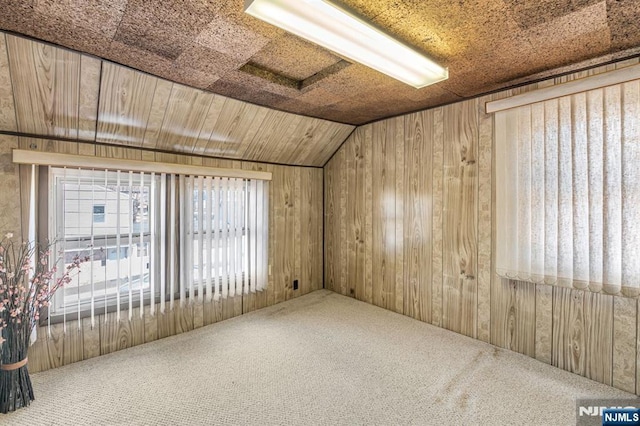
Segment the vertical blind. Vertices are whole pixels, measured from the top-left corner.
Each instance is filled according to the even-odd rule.
[[[268,209],[268,181],[196,176],[181,176],[180,180],[186,189],[181,192],[181,213],[185,219],[180,221],[182,235],[186,236],[181,241],[181,269],[184,273],[183,282],[188,282],[190,286],[184,286],[181,292],[181,302],[184,302],[183,292],[190,296],[208,300],[230,297],[266,288],[267,248],[265,243],[268,239],[267,215]]]
[[[62,317],[63,323],[83,317],[90,317],[93,327],[97,315],[113,311],[132,318],[135,306],[150,305],[151,314],[155,313],[157,302],[160,312],[173,308],[175,300],[180,304],[230,297],[266,289],[268,265],[268,180],[188,175],[183,174],[48,167],[49,240],[54,242],[54,254],[61,272],[76,254],[90,257],[72,282],[56,294],[52,302],[49,320],[54,316]],[[30,179],[35,182],[35,166]]]
[[[635,297],[640,293],[640,80],[630,82],[505,110],[495,113],[496,191],[496,272],[506,278],[564,286]]]

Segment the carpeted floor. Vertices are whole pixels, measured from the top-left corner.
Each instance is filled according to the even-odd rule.
[[[469,425],[474,424],[575,425],[575,398],[628,398],[632,395],[549,366],[524,356],[497,348],[328,291],[319,291],[288,302],[187,333],[112,354],[32,375],[37,398],[29,408],[0,417],[0,424],[21,425],[62,424],[66,425],[121,424],[149,425],[278,424],[380,424]]]

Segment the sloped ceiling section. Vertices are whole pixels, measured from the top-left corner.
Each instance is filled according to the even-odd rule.
[[[306,166],[322,166],[353,130],[353,126],[266,108],[172,82],[86,55],[0,32],[0,130],[43,136],[51,136],[189,154]]]

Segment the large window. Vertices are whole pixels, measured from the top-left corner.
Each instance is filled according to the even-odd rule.
[[[638,126],[640,107],[640,81],[633,81],[516,107],[495,114],[496,142],[496,272],[503,277],[634,297],[640,294],[640,170],[640,132]]]
[[[250,179],[102,170],[90,170],[50,167],[48,183],[49,203],[49,239],[55,242],[55,257],[59,259],[59,267],[69,265],[77,254],[91,258],[82,267],[82,272],[56,295],[51,306],[51,317],[76,318],[112,311],[123,311],[139,305],[160,303],[163,310],[166,303],[197,298],[210,300],[263,289],[266,284],[267,256],[268,182]]]

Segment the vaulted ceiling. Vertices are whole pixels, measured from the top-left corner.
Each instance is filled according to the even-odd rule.
[[[243,0],[216,1],[212,0],[0,0],[0,28],[31,36],[113,61],[169,80],[240,100],[276,109],[349,124],[359,124],[394,115],[443,104],[558,73],[594,65],[640,53],[640,0],[343,0],[344,4],[365,18],[448,67],[450,80],[418,90],[357,64],[351,64],[332,53],[284,32],[243,13]]]

